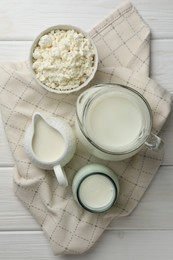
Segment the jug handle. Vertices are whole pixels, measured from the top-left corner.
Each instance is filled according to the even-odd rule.
[[[153,150],[160,149],[163,145],[163,140],[159,137],[156,135],[152,133],[151,133],[148,139],[149,140],[145,142],[145,145],[149,148]]]
[[[67,187],[68,186],[68,182],[65,171],[63,169],[60,165],[55,165],[57,166],[53,166],[55,167],[53,168],[57,179],[59,184],[64,187]]]

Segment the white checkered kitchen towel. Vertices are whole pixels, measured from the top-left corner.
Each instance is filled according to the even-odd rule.
[[[103,232],[112,219],[129,215],[137,205],[156,173],[161,163],[163,155],[163,150],[155,151],[150,150],[144,147],[137,155],[130,159],[119,162],[112,162],[102,161],[87,153],[87,152],[78,141],[76,154],[72,160],[65,168],[70,184],[76,172],[83,166],[89,163],[101,163],[106,165],[116,172],[118,176],[120,184],[120,194],[118,202],[108,213],[102,214],[94,214],[86,211],[77,205],[72,196],[71,185],[65,189],[59,186],[52,171],[47,171],[36,168],[28,159],[25,153],[23,143],[25,130],[31,122],[31,118],[34,112],[38,111],[43,113],[47,116],[58,116],[64,119],[74,128],[75,107],[76,99],[80,92],[62,95],[58,95],[48,92],[37,84],[30,73],[26,62],[19,63],[0,64],[0,100],[2,116],[7,137],[15,162],[16,167],[14,173],[15,193],[32,214],[41,226],[45,233],[55,254],[79,254],[90,249]],[[149,47],[150,43],[149,38],[150,31],[132,4],[128,3],[116,10],[116,11],[93,29],[90,34],[98,49],[100,61],[98,71],[92,84],[107,82],[119,83],[133,88],[140,92],[149,101],[153,114],[153,132],[158,133],[162,127],[170,111],[171,99],[171,95],[150,78],[148,77],[149,71]]]

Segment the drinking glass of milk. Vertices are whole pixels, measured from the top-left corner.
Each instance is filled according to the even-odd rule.
[[[83,167],[78,171],[73,180],[72,187],[73,196],[77,203],[85,209],[91,212],[96,213],[101,213],[106,211],[110,209],[117,201],[119,193],[119,183],[117,178],[115,174],[112,170],[105,166],[98,164],[90,164]]]
[[[25,134],[25,150],[29,158],[36,166],[40,168],[49,170],[53,169],[60,185],[66,187],[68,184],[67,178],[63,168],[72,158],[75,152],[76,146],[76,140],[73,132],[70,126],[63,120],[59,118],[50,117],[48,118],[44,117],[41,113],[34,113],[32,119],[32,123],[28,128]]]
[[[161,139],[157,136],[151,133],[152,125],[152,114],[151,109],[148,103],[142,95],[133,89],[121,85],[111,84],[100,84],[88,89],[79,96],[77,101],[76,118],[76,132],[79,139],[90,153],[97,157],[106,160],[119,161],[131,157],[139,151],[144,144],[152,149],[157,149],[162,143]]]

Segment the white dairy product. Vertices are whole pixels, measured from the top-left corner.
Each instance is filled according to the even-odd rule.
[[[89,39],[88,39],[82,34],[74,30],[52,30],[51,32],[41,37],[36,47],[33,52],[33,68],[35,72],[36,76],[42,83],[51,88],[67,88],[80,86],[91,74],[93,70],[94,60],[94,50],[92,45]]]
[[[42,118],[38,118],[36,122],[34,136],[32,141],[32,145],[33,151],[39,160],[46,162],[52,162],[60,158],[60,157],[63,153],[65,149],[65,143],[63,138],[61,134],[56,130],[47,124]]]
[[[105,207],[107,207],[112,204],[114,200],[116,195],[115,192],[115,188],[111,180],[107,177],[101,174],[93,174],[83,180],[80,186],[79,192],[79,196],[81,201],[84,206],[90,209],[97,209]]]
[[[89,135],[97,144],[105,149],[112,150],[118,150],[129,145],[130,144],[139,137],[142,128],[143,122],[143,118],[141,110],[137,104],[135,104],[134,99],[130,100],[128,97],[128,94],[118,95],[112,93],[108,93],[103,96],[99,99],[91,104],[88,112],[86,120],[87,130]]]

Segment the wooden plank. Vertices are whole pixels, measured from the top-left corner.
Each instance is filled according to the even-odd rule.
[[[94,259],[102,260],[106,259],[113,260],[132,260],[137,259],[144,260],[148,259],[157,260],[165,259],[166,260],[172,260],[173,250],[172,244],[173,238],[173,231],[161,231],[106,231],[97,242],[94,247],[87,252],[81,255],[77,256],[54,256],[49,244],[47,240],[41,231],[33,232],[0,232],[0,259],[7,260],[48,260],[58,260],[62,259],[66,260],[70,259],[73,260],[79,259],[83,260]]]
[[[32,0],[28,1],[17,0],[13,1],[9,0],[1,0],[0,21],[1,21],[0,36],[0,40],[31,40],[42,30],[52,25],[59,24],[72,24],[80,27],[87,31],[100,21],[105,18],[115,10],[123,2],[120,0],[97,0],[93,1],[91,0],[85,1],[75,0],[71,1],[67,0],[58,0],[60,1],[52,0],[50,1],[42,0],[42,2]],[[173,23],[173,18],[172,14],[173,4],[172,0],[157,1],[143,0],[133,0],[134,4],[139,11],[141,15],[151,28],[153,38],[168,38],[173,37],[173,33],[172,29]]]
[[[154,40],[152,41],[151,42],[151,78],[155,80],[163,87],[172,93],[173,93],[173,72],[172,74],[173,68],[173,40]]]
[[[172,93],[173,93],[173,72],[172,74],[173,68],[173,39],[168,39],[170,40],[152,40],[151,43],[151,77],[156,80],[159,84],[168,90]],[[29,50],[32,43],[32,41],[12,41],[14,42],[6,41],[0,41],[0,62],[5,62],[3,61],[12,62],[23,61],[28,59],[29,54]]]
[[[154,79],[161,85],[172,93],[173,93],[173,73],[172,75],[173,67],[173,38],[172,40],[168,39],[170,40],[152,40],[151,43],[151,77]],[[6,61],[9,62],[15,62],[28,59],[29,51],[32,41],[16,41],[12,42],[8,41],[0,41],[0,62]]]
[[[122,229],[120,230],[127,229],[173,229],[173,209],[172,205],[173,191],[172,187],[173,185],[173,167],[168,167],[162,166],[159,171],[156,177],[149,188],[136,209],[130,216],[116,220],[112,222],[108,229]],[[0,168],[0,174],[1,178],[0,187],[0,229],[1,231],[18,230],[41,230],[40,227],[18,199],[13,193],[12,184],[12,180],[13,168]]]
[[[172,74],[173,68],[173,40],[152,40],[152,52],[151,77],[153,78],[172,93],[173,93],[173,72]],[[31,43],[30,41],[22,42],[0,42],[0,62],[7,61],[14,61],[25,60],[27,59],[29,50]],[[173,165],[173,158],[171,150],[173,146],[172,130],[173,122],[173,115],[172,113],[169,119],[167,126],[164,130],[163,136],[165,143],[165,157],[163,165]],[[13,165],[13,160],[11,154],[9,150],[5,136],[1,119],[0,120],[0,166]]]
[[[172,133],[173,127],[173,110],[172,109],[170,114],[168,119],[161,133],[161,136],[164,142],[165,152],[164,159],[162,165],[173,165],[173,131]],[[173,108],[173,107],[173,104],[172,107]]]
[[[173,165],[173,155],[172,151],[173,143],[172,133],[173,125],[173,111],[171,111],[171,113],[165,125],[161,134],[162,139],[164,140],[165,146],[165,154],[164,159],[162,163],[162,165]],[[2,120],[0,114],[0,167],[9,166],[13,166],[14,164],[14,163],[11,152],[9,148],[8,144],[4,131]]]
[[[14,62],[27,60],[29,57],[29,53],[30,47],[32,43],[32,41],[0,41],[0,62]]]

